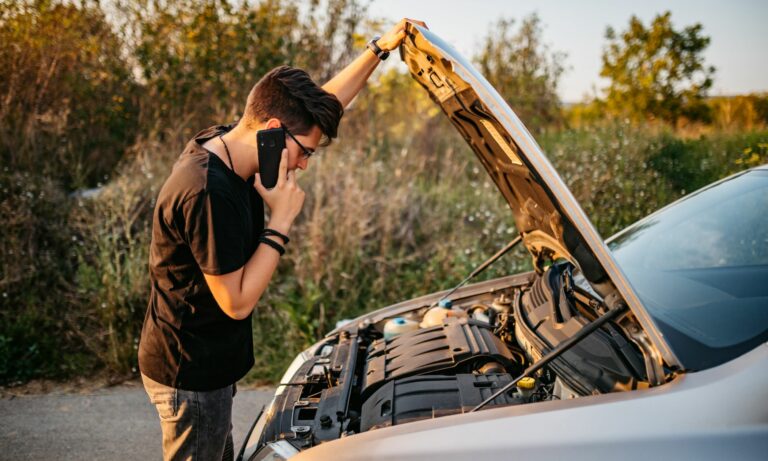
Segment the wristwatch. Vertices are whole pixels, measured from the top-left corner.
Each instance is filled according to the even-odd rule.
[[[367,44],[367,48],[371,50],[382,62],[387,59],[390,53],[389,51],[384,51],[378,46],[377,42],[381,37],[375,35]]]

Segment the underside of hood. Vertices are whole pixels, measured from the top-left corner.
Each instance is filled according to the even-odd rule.
[[[652,318],[648,315],[595,228],[529,132],[506,102],[478,71],[449,45],[427,29],[409,22],[400,53],[414,79],[427,90],[474,152],[510,206],[517,227],[539,273],[552,261],[563,257],[578,266],[581,272],[610,309],[621,303],[628,305],[660,354],[670,365],[678,362],[663,340]]]

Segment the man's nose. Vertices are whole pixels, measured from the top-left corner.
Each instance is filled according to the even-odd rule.
[[[298,168],[305,171],[308,165],[308,161],[309,159],[302,157],[301,157],[298,162],[297,165]]]

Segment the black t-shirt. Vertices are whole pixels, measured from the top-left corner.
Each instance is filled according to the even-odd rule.
[[[199,132],[187,145],[160,191],[154,212],[149,261],[151,292],[139,346],[139,369],[149,378],[171,387],[188,390],[213,390],[232,384],[245,375],[254,363],[251,317],[237,321],[228,316],[219,308],[202,274],[218,275],[229,273],[242,267],[256,250],[258,236],[264,227],[264,208],[262,200],[253,187],[253,178],[246,182],[231,170],[220,158],[202,147],[206,141],[229,130],[232,126],[215,126]]]

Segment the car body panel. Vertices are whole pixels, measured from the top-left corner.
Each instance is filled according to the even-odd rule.
[[[406,30],[407,36],[401,47],[401,55],[412,75],[429,93],[433,100],[439,105],[475,153],[510,206],[514,215],[516,226],[534,259],[534,265],[540,273],[545,259],[566,258],[578,266],[588,281],[603,298],[609,308],[622,301],[628,305],[645,332],[645,337],[638,340],[653,363],[649,363],[649,377],[656,385],[664,381],[661,375],[662,360],[671,368],[681,368],[679,362],[615,261],[603,240],[530,133],[501,96],[470,63],[428,29],[409,22]]]
[[[763,459],[768,450],[768,406],[762,404],[768,397],[768,344],[764,344],[731,362],[705,371],[680,375],[674,381],[649,389],[598,395],[575,399],[489,409],[474,413],[447,416],[379,429],[325,443],[297,455],[293,460],[419,460],[508,459],[528,456],[540,460],[621,458],[630,460],[665,459]]]

